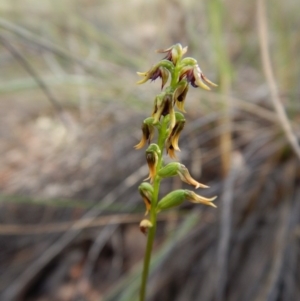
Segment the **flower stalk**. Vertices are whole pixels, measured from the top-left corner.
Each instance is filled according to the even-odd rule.
[[[137,84],[143,84],[149,80],[153,81],[161,77],[162,83],[161,87],[162,92],[155,97],[152,115],[144,120],[142,127],[142,136],[141,140],[135,147],[137,150],[143,148],[147,143],[149,144],[146,150],[146,159],[149,169],[149,175],[147,179],[151,183],[142,183],[139,187],[139,191],[146,207],[146,217],[149,213],[150,217],[142,220],[140,224],[141,232],[147,235],[147,241],[142,278],[139,301],[145,301],[147,282],[149,272],[151,255],[156,231],[157,215],[162,210],[167,210],[180,205],[186,200],[195,203],[209,206],[216,207],[213,202],[216,197],[208,198],[201,196],[190,190],[176,190],[169,193],[160,199],[159,196],[160,184],[163,179],[175,176],[177,176],[184,182],[197,188],[208,188],[208,186],[202,184],[193,178],[186,167],[182,164],[178,162],[174,162],[164,165],[163,158],[164,151],[171,159],[176,159],[176,151],[180,151],[178,144],[181,132],[182,132],[186,121],[183,114],[174,110],[176,108],[184,113],[184,104],[188,91],[189,85],[195,88],[199,87],[208,90],[216,85],[205,77],[200,68],[196,60],[192,58],[182,58],[187,51],[187,47],[182,48],[181,44],[176,44],[167,49],[156,51],[167,56],[146,72],[137,72],[142,78]],[[157,143],[152,142],[156,129],[158,133]],[[170,78],[170,84],[163,90],[169,80]]]

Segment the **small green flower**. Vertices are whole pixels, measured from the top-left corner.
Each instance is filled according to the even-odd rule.
[[[159,212],[162,210],[166,210],[181,205],[184,201],[186,197],[185,196],[185,190],[176,190],[169,193],[158,202],[157,208],[157,212]]]
[[[213,198],[208,198],[198,195],[194,192],[189,190],[185,190],[186,199],[189,201],[193,203],[199,204],[203,204],[208,206],[217,207],[214,203],[212,203],[217,197],[218,196],[211,197]]]
[[[198,188],[208,188],[209,186],[200,183],[194,179],[193,179],[185,165],[182,164],[178,162],[171,162],[158,171],[158,175],[163,178],[171,177],[176,176],[178,175],[182,181],[190,185],[191,185],[195,186],[196,190]]]
[[[172,162],[170,163],[169,163],[163,167],[158,171],[158,175],[162,178],[167,178],[175,176],[177,176],[178,169],[179,169],[181,164],[177,162]]]
[[[162,49],[155,51],[158,53],[165,53],[167,54],[165,58],[165,59],[170,61],[174,63],[175,66],[177,62],[187,51],[188,47],[186,47],[182,48],[182,45],[178,43],[166,49]]]
[[[153,227],[153,225],[149,220],[145,219],[143,219],[140,223],[140,229],[142,233],[146,235],[148,231],[149,228]]]
[[[216,207],[216,205],[212,203],[217,197],[216,196],[212,198],[206,198],[195,193],[193,191],[180,189],[181,190],[176,190],[171,192],[161,199],[158,204],[157,208],[157,212],[159,212],[162,210],[166,210],[180,205],[186,200],[188,200],[193,203],[202,204],[209,206]]]

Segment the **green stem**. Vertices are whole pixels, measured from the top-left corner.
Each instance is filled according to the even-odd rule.
[[[149,230],[147,240],[146,250],[144,259],[144,263],[142,276],[142,280],[140,292],[140,301],[145,301],[146,295],[147,280],[148,278],[150,264],[153,245],[156,232],[157,217],[156,208],[158,201],[161,178],[159,176],[155,176],[154,180],[153,189],[153,196],[151,205],[150,216],[150,220],[153,226]],[[162,157],[166,136],[167,124],[163,118],[160,125],[162,125],[159,130],[158,145],[161,151],[158,162],[156,172],[156,174],[161,167],[162,163]]]
[[[174,71],[172,75],[170,86],[173,90],[177,85],[178,83],[179,71],[179,67],[177,66],[175,66]]]
[[[142,276],[142,280],[140,294],[140,301],[144,301],[146,296],[146,289],[150,263],[152,250],[154,240],[156,231],[156,213],[152,214],[152,208],[151,211],[151,221],[153,225],[150,229],[148,233],[148,236],[146,250],[144,260],[144,264]]]

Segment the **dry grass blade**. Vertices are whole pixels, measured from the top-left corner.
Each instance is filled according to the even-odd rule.
[[[237,180],[243,165],[243,159],[241,154],[235,151],[232,155],[231,167],[227,176],[225,179],[222,198],[221,213],[219,240],[217,263],[216,276],[216,292],[217,300],[220,301],[225,300],[225,292],[228,279],[228,261],[230,249],[230,243],[231,237],[233,208],[232,206],[234,194],[234,185]]]
[[[282,127],[286,135],[288,140],[299,159],[300,159],[300,148],[298,143],[297,138],[293,132],[292,128],[280,99],[278,90],[275,79],[274,73],[272,69],[271,61],[269,52],[268,47],[268,35],[266,15],[265,8],[265,0],[257,0],[257,9],[258,29],[262,60],[263,67],[265,74],[269,87],[273,104],[276,111]]]
[[[232,139],[231,135],[232,133],[231,128],[232,124],[230,111],[232,110],[232,104],[229,96],[227,97],[230,93],[232,78],[231,64],[226,45],[224,41],[224,35],[223,31],[225,22],[224,21],[224,11],[223,2],[216,0],[212,0],[208,2],[209,16],[209,20],[211,28],[214,50],[216,54],[219,73],[220,84],[220,93],[223,95],[221,104],[222,114],[218,124],[226,129],[220,136],[220,150],[223,176],[226,177],[229,171],[231,165]]]

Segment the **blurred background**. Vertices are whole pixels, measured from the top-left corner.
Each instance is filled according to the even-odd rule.
[[[138,86],[136,71],[145,71],[164,56],[155,53],[156,49],[169,47],[177,42],[189,47],[187,55],[196,58],[204,74],[220,86],[210,92],[191,88],[185,105],[187,122],[179,142],[181,150],[179,158],[195,178],[211,188],[199,193],[207,196],[218,195],[217,209],[186,205],[160,215],[148,289],[148,300],[200,301],[227,300],[283,301],[300,300],[300,192],[299,151],[300,35],[299,2],[295,0],[273,1],[119,0],[0,0],[0,287],[0,299],[4,301],[80,301],[137,301],[142,261],[146,240],[138,226],[145,209],[136,187],[148,176],[143,150],[135,151],[133,147],[141,138],[141,122],[151,114],[154,96],[160,92],[160,81]],[[185,186],[175,177],[162,183],[162,194]]]

